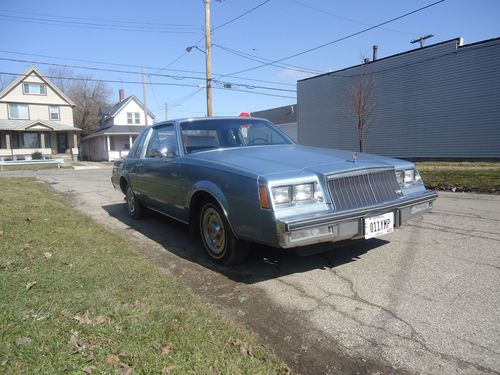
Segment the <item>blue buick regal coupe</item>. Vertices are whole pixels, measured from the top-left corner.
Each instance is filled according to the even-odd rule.
[[[414,164],[406,161],[373,155],[301,146],[296,144],[285,134],[267,120],[256,118],[214,118],[170,120],[145,128],[136,140],[125,159],[115,162],[111,179],[115,188],[119,188],[125,195],[129,215],[138,220],[147,208],[156,211],[187,224],[200,235],[204,246],[211,258],[222,264],[233,264],[246,259],[252,242],[283,248],[290,248],[326,242],[375,237],[391,233],[407,220],[430,211],[437,194],[426,188]]]

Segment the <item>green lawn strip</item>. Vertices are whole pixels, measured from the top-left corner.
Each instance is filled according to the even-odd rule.
[[[122,239],[73,209],[62,199],[56,196],[45,184],[29,179],[14,179],[0,178],[0,218],[0,373],[23,374],[81,373],[85,369],[94,373],[125,373],[131,367],[134,373],[149,373],[196,374],[275,374],[287,371],[286,367],[256,345],[252,340],[199,301],[172,277],[163,273],[143,258]]]
[[[454,168],[420,168],[419,171],[427,187],[442,190],[466,191],[492,193],[496,193],[500,192],[500,168],[476,168],[472,167]]]
[[[418,168],[425,167],[481,167],[487,167],[500,168],[500,162],[482,162],[460,161],[425,161],[421,162],[416,162]]]
[[[10,165],[3,165],[2,168],[3,171],[7,171],[28,170],[34,170],[34,171],[38,170],[53,169],[57,169],[59,165],[55,164],[30,164],[20,165],[12,164]],[[63,168],[70,168],[71,166],[63,164],[59,167]]]

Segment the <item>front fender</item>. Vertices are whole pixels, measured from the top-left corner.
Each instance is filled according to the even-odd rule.
[[[211,195],[218,203],[222,209],[227,220],[231,223],[230,216],[230,206],[228,201],[225,195],[221,189],[217,185],[212,182],[208,181],[199,181],[193,185],[191,191],[187,195],[187,199],[185,203],[187,207],[191,207],[191,202],[194,195],[198,192],[202,191],[207,193]]]

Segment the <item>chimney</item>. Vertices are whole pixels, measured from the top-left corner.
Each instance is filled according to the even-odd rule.
[[[368,64],[370,61],[370,59],[368,58],[364,58],[363,62],[364,64]]]
[[[378,45],[373,45],[373,59],[371,60],[376,61],[377,59]]]
[[[120,102],[124,100],[124,98],[125,94],[124,89],[119,89],[119,100]]]

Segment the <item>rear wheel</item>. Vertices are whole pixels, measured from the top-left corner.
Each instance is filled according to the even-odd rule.
[[[207,202],[202,206],[199,217],[199,224],[200,232],[203,244],[210,257],[218,263],[228,265],[235,264],[241,262],[247,258],[249,251],[249,245],[246,241],[238,240],[233,233],[226,218],[217,204],[211,202]]]
[[[132,189],[130,185],[127,185],[126,191],[126,195],[127,209],[130,216],[135,219],[140,219],[143,215],[144,211],[144,207],[141,204],[137,199],[135,194]]]

